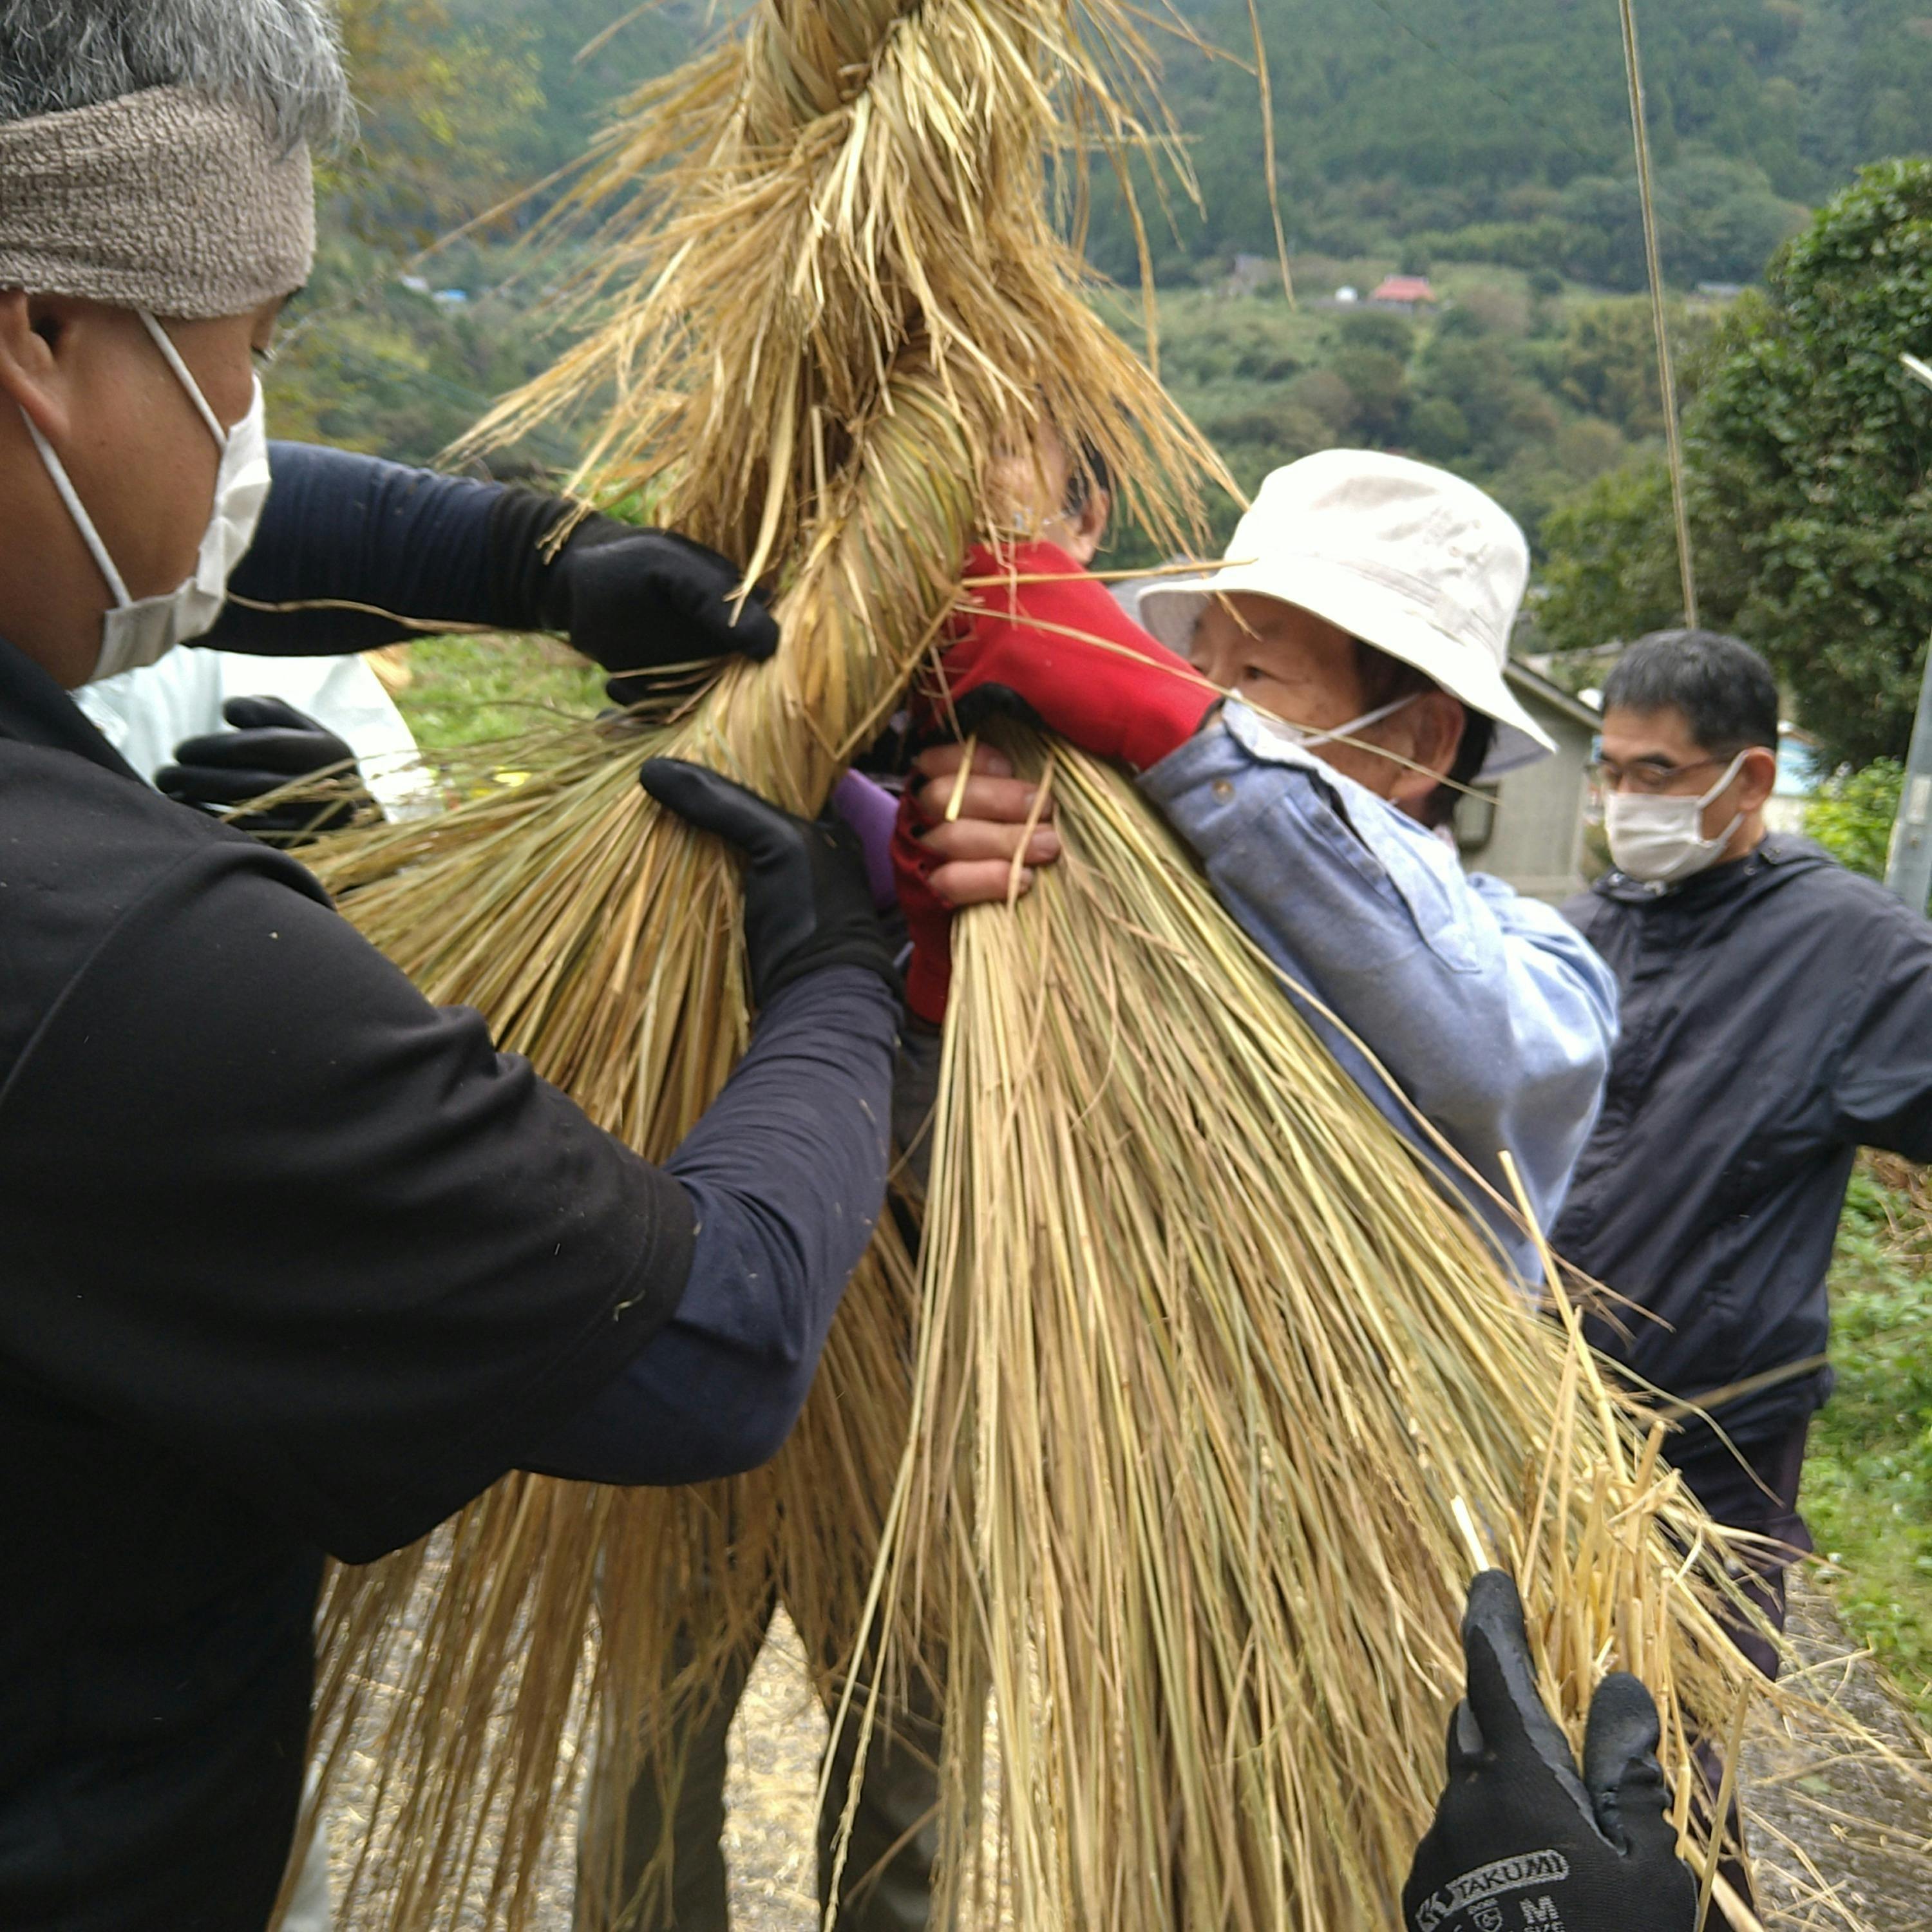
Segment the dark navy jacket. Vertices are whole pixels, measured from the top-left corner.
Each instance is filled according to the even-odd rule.
[[[142,784],[41,668],[0,638],[0,1929],[24,1932],[261,1932],[282,1876],[303,1778],[316,1592],[325,1550],[357,1562],[412,1540],[512,1467],[618,1482],[697,1480],[769,1456],[795,1413],[884,1191],[895,1002],[876,974],[844,966],[803,976],[772,1001],[722,1094],[662,1170],[611,1140],[462,1010],[434,1008],[338,916],[299,865]],[[528,506],[501,491],[353,458],[277,446],[269,514],[233,587],[260,602],[332,598],[440,620],[543,622],[540,562],[512,524]],[[237,606],[214,640],[255,651],[360,649],[398,627],[351,611],[267,614]]]
[[[1824,1352],[1829,1334],[1826,1277],[1852,1162],[1862,1144],[1932,1160],[1932,925],[1802,838],[1772,834],[1752,854],[1661,892],[1613,872],[1563,909],[1616,974],[1622,1019],[1602,1112],[1552,1235],[1559,1252],[1646,1312],[1592,1324],[1592,1339],[1648,1381],[1679,1396],[1698,1396]],[[1718,1418],[1737,1441],[1762,1440],[1806,1416],[1829,1394],[1830,1372],[1820,1370],[1724,1405]]]

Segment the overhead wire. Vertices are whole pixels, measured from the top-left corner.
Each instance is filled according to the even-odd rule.
[[[1695,629],[1699,620],[1681,428],[1672,353],[1664,306],[1654,190],[1641,64],[1632,0],[1618,0],[1638,177],[1650,304],[1656,345],[1661,410],[1664,424],[1685,624]]]

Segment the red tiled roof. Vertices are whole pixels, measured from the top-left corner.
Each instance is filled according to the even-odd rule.
[[[1437,297],[1426,277],[1390,276],[1373,290],[1370,300],[1408,302],[1435,301]]]

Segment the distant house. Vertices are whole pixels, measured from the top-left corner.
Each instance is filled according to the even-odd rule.
[[[1373,306],[1412,314],[1422,304],[1436,303],[1439,298],[1426,277],[1393,275],[1384,279],[1371,293],[1368,299]]]
[[[1234,296],[1257,296],[1270,284],[1279,274],[1279,264],[1274,256],[1237,253],[1234,257],[1232,268],[1222,285],[1222,293]]]

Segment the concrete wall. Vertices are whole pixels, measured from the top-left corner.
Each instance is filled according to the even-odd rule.
[[[1558,747],[1557,754],[1508,775],[1498,783],[1494,806],[1484,806],[1472,798],[1462,800],[1456,816],[1457,842],[1467,868],[1498,876],[1526,895],[1556,903],[1582,890],[1584,814],[1594,730],[1532,692],[1519,688],[1518,695]]]

